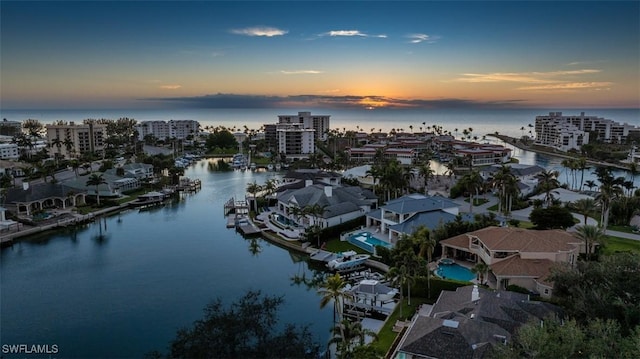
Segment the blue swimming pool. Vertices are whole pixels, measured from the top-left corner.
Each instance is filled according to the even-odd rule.
[[[372,234],[366,231],[350,234],[348,240],[352,244],[353,244],[371,253],[375,253],[375,246],[383,246],[390,249],[393,248],[391,244],[380,240],[372,236]]]
[[[439,265],[436,271],[437,275],[445,279],[451,279],[461,281],[470,281],[476,278],[476,274],[475,274],[468,269],[460,265],[454,263],[449,265]]]

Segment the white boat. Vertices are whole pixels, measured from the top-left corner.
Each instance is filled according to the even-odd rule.
[[[353,268],[362,265],[366,260],[370,258],[370,255],[366,254],[359,254],[354,251],[347,251],[340,254],[339,253],[337,258],[332,260],[327,263],[327,267],[332,270],[345,270]]]
[[[365,300],[374,303],[379,302],[383,303],[391,300],[399,293],[398,289],[389,287],[377,280],[369,279],[365,279],[349,289],[349,292],[354,295],[355,298]]]
[[[276,171],[280,171],[281,169],[281,165],[280,163],[276,163],[275,168]]]
[[[270,163],[267,165],[267,167],[269,171],[273,171],[274,169],[274,165]]]

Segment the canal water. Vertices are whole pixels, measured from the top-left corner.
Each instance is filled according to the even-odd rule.
[[[304,256],[292,253],[261,239],[251,242],[226,226],[222,205],[232,196],[243,197],[248,183],[255,181],[260,184],[279,175],[272,172],[210,172],[207,160],[202,160],[189,168],[184,175],[203,180],[200,192],[184,196],[173,204],[146,211],[131,210],[107,217],[84,228],[32,238],[18,242],[11,247],[2,250],[0,263],[1,303],[1,344],[57,345],[56,358],[140,358],[153,349],[166,353],[170,341],[178,329],[189,326],[202,317],[204,305],[218,297],[229,303],[250,290],[260,290],[266,294],[283,296],[285,301],[280,310],[279,324],[292,323],[309,326],[319,344],[329,339],[332,322],[332,305],[320,309],[320,296],[315,289],[295,283],[294,276],[312,277],[316,272],[308,266]]]

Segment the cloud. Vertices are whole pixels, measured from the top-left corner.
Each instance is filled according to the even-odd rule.
[[[182,86],[178,84],[172,84],[170,85],[161,85],[160,87],[161,89],[170,90],[174,90],[182,88]]]
[[[414,43],[415,44],[424,42],[429,43],[434,43],[440,38],[437,36],[433,36],[425,34],[421,34],[417,33],[419,34],[410,34],[405,36],[408,38],[410,43]]]
[[[365,33],[362,32],[358,30],[334,30],[321,34],[321,36],[340,37],[363,37],[367,38],[371,37],[376,38],[387,38],[387,35],[382,34],[378,35],[372,35]]]
[[[537,83],[553,83],[563,81],[558,77],[592,74],[601,72],[601,70],[595,69],[582,69],[578,70],[553,71],[549,72],[532,72],[510,73],[467,73],[461,75],[464,76],[453,81],[474,83],[503,82]]]
[[[461,108],[509,108],[516,107],[525,100],[518,99],[510,99],[502,101],[481,101],[466,99],[451,98],[441,99],[403,99],[373,95],[365,96],[345,95],[341,96],[331,95],[305,95],[279,96],[249,95],[229,94],[218,93],[208,95],[188,97],[172,97],[139,99],[145,101],[152,101],[177,107],[198,108],[310,108],[308,107],[335,109],[359,109],[370,107],[393,109],[414,109]]]
[[[611,82],[575,82],[571,83],[562,83],[550,84],[531,86],[521,87],[517,90],[569,90],[592,89],[600,90],[604,89],[608,89],[614,84]]]
[[[323,72],[324,71],[314,70],[281,70],[280,73],[286,75],[297,75],[316,74],[322,74]]]
[[[269,37],[280,36],[284,35],[288,33],[288,31],[275,28],[271,27],[247,27],[249,28],[237,29],[231,29],[231,33],[238,35],[251,36],[262,36]]]

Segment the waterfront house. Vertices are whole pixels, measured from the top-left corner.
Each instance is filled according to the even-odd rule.
[[[337,187],[321,184],[315,184],[310,180],[306,180],[305,187],[297,189],[287,189],[277,195],[277,207],[275,214],[282,217],[285,222],[306,228],[313,225],[317,225],[321,228],[326,228],[338,225],[361,217],[375,207],[378,199],[371,191],[356,186],[342,187]],[[315,217],[311,215],[297,216],[295,208],[300,210],[313,206],[323,208],[324,212]]]
[[[27,182],[23,182],[22,188],[9,188],[6,194],[5,201],[5,207],[10,211],[17,215],[32,216],[34,212],[40,211],[49,208],[55,208],[64,209],[86,203],[85,202],[86,191],[77,189],[64,184],[44,183],[40,183],[31,185]]]
[[[418,358],[489,358],[494,347],[506,344],[521,326],[532,320],[542,322],[550,317],[561,316],[561,310],[556,306],[543,302],[531,301],[529,295],[501,290],[493,291],[475,286],[458,287],[455,291],[442,291],[436,303],[431,307],[427,307],[415,315],[408,328],[400,340],[396,350],[391,357]]]
[[[442,224],[456,220],[459,213],[459,206],[454,202],[443,197],[437,196],[427,196],[420,194],[410,194],[390,201],[376,210],[370,212],[366,214],[366,227],[377,227],[376,231],[380,233],[377,237],[383,237],[389,244],[394,244],[400,239],[402,235],[411,235],[419,226],[423,225],[432,230]],[[473,220],[469,215],[465,215],[464,220]]]
[[[533,192],[533,191],[538,184],[538,180],[537,175],[545,171],[543,167],[536,165],[529,165],[523,164],[511,163],[504,165],[510,168],[509,169],[510,173],[517,179],[521,196],[525,196]],[[498,172],[503,165],[501,164],[495,164],[487,167],[481,168],[479,172],[482,178],[486,181],[491,181],[495,173]]]
[[[494,288],[505,289],[510,285],[516,285],[537,293],[544,297],[551,297],[553,285],[548,278],[552,266],[558,263],[565,263],[573,265],[584,248],[582,241],[572,233],[560,230],[530,230],[508,227],[496,227],[492,226],[450,238],[440,241],[442,248],[443,257],[475,263],[483,262],[491,267],[488,278],[490,286]]]

